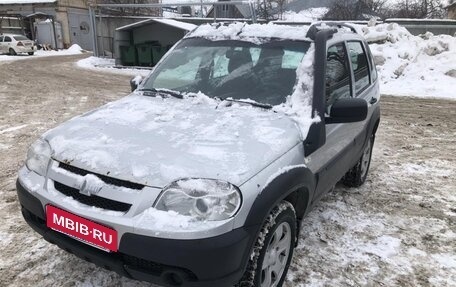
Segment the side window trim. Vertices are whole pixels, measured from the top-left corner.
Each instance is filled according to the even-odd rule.
[[[350,73],[349,78],[349,93],[348,97],[353,98],[354,92],[354,87],[352,77],[353,77],[353,73],[351,67],[350,58],[349,58],[347,46],[345,45],[345,41],[339,41],[326,46],[326,58],[330,49],[331,48],[335,46],[342,46],[344,53],[344,59],[346,67],[349,71],[346,71]],[[325,73],[327,73],[328,72],[327,61],[325,61]],[[327,79],[325,74],[325,81],[328,80]],[[325,108],[328,108],[327,104]],[[326,85],[326,81],[325,83],[325,87]]]
[[[345,59],[348,64],[349,72],[350,70],[350,84],[351,98],[355,97],[356,96],[355,85],[355,81],[354,72],[350,56],[350,52],[348,48],[347,41],[343,41],[343,45],[345,50]]]
[[[374,82],[372,78],[372,61],[370,53],[368,50],[364,41],[361,42],[361,43],[363,51],[365,52],[365,54],[367,61],[368,67],[369,81],[369,85],[370,87],[373,83]]]
[[[363,41],[364,49],[366,50],[366,54],[368,59],[369,68],[370,82],[372,86],[378,79],[378,72],[376,72],[377,75],[375,80],[374,81],[372,73],[376,68],[373,56],[369,46],[368,43]]]
[[[348,42],[355,42],[360,43],[362,49],[365,55],[367,62],[369,68],[368,69],[369,84],[366,86],[360,91],[359,92],[359,96],[356,92],[356,88],[355,83],[356,79],[355,78],[354,71],[350,57],[348,60],[350,68],[351,79],[352,97],[362,97],[365,93],[367,91],[373,86],[373,82],[371,80],[371,73],[369,61],[368,56],[370,56],[366,53],[366,49],[364,45],[364,42],[359,40],[350,40],[348,41],[344,41],[344,43],[346,51],[347,56],[348,56],[350,52],[348,49]]]

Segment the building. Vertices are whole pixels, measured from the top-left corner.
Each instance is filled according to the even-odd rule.
[[[237,5],[230,4],[226,4],[224,5],[219,5],[211,7],[206,16],[208,18],[228,18],[232,19],[234,18],[249,19],[253,16],[252,15],[249,4],[235,4]],[[231,0],[219,0],[219,2],[228,2]]]
[[[450,19],[456,20],[456,1],[454,0],[452,0],[450,4],[446,7],[448,14],[447,16],[449,20]]]
[[[114,53],[116,61],[116,65],[131,66],[154,66],[169,49],[189,32],[197,27],[197,25],[174,20],[173,19],[153,18],[127,25],[116,29],[114,47]]]
[[[89,16],[88,1],[86,0],[0,0],[0,32],[15,30],[21,34],[24,34],[31,38],[36,39],[37,24],[46,20],[53,25],[51,35],[54,38],[51,44],[55,49],[56,43],[58,48],[62,48],[57,43],[61,42],[63,47],[68,47],[72,44],[77,44],[86,49],[92,50]],[[19,19],[19,24],[11,19],[4,21],[8,18]],[[14,21],[15,27],[9,24]]]

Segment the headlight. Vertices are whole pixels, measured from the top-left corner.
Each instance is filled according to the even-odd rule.
[[[241,204],[241,195],[239,189],[230,183],[218,180],[206,179],[183,179],[175,182],[166,187],[155,204],[155,209],[166,211],[174,211],[182,215],[191,216],[202,221],[206,220],[213,221],[225,220],[235,215],[239,209]]]
[[[46,174],[47,168],[51,155],[51,147],[47,142],[42,139],[39,139],[33,143],[30,147],[27,154],[26,166],[31,170],[43,176],[47,175]]]

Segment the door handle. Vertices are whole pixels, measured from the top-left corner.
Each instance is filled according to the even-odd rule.
[[[371,97],[370,104],[374,104],[378,101],[377,98],[373,97],[372,99]]]

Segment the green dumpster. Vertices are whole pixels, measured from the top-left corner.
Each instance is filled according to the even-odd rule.
[[[136,66],[137,64],[137,54],[135,46],[131,45],[132,46],[120,46],[121,57],[122,65],[129,66]]]
[[[138,57],[138,64],[141,66],[152,66],[153,64],[153,57],[152,48],[153,46],[149,43],[144,43],[136,45]]]
[[[161,46],[156,45],[152,47],[153,63],[154,67],[156,65],[167,51],[167,49],[166,48]]]

